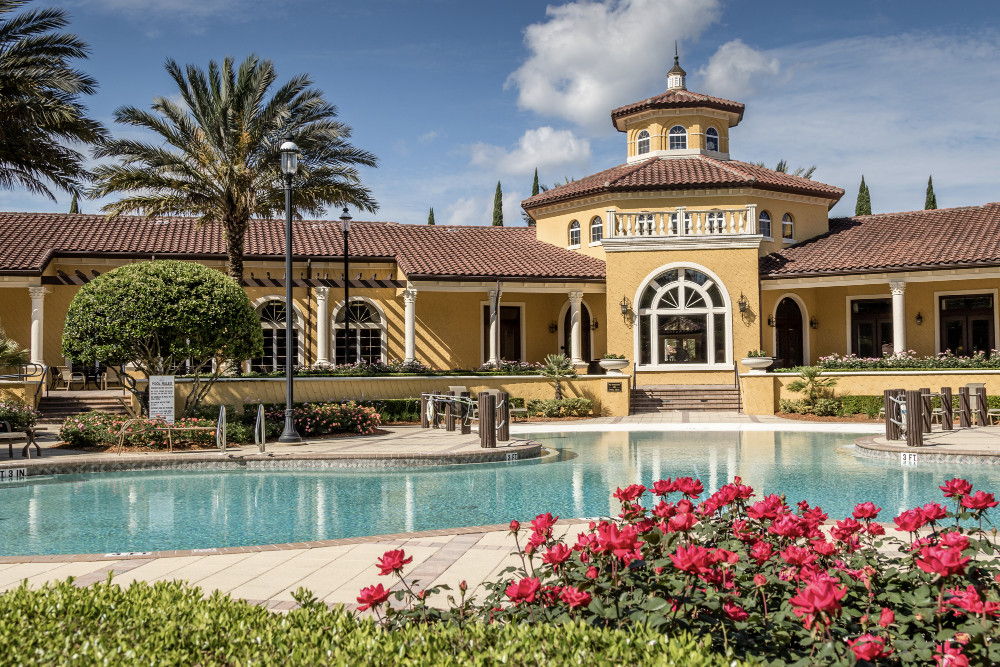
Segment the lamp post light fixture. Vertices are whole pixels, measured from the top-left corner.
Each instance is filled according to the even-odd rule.
[[[351,363],[355,361],[360,361],[353,352],[354,347],[351,335],[351,312],[349,296],[349,285],[350,281],[349,266],[349,237],[352,218],[349,214],[348,210],[345,206],[340,217],[343,236],[343,262],[344,284],[344,307],[345,363]]]
[[[284,177],[285,203],[285,273],[284,277],[286,290],[285,307],[285,351],[286,397],[285,420],[283,431],[279,438],[280,443],[297,443],[302,441],[295,427],[293,417],[293,377],[294,373],[293,358],[295,351],[293,344],[294,325],[293,316],[292,233],[292,201],[293,179],[298,169],[298,146],[288,138],[280,145],[281,171]]]

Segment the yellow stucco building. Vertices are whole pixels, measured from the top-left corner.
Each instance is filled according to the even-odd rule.
[[[291,345],[301,366],[323,366],[358,358],[368,361],[418,361],[434,369],[473,369],[498,360],[539,362],[549,353],[565,352],[583,373],[603,373],[595,362],[608,352],[628,358],[625,393],[632,389],[632,409],[651,397],[663,407],[693,407],[698,404],[772,413],[781,387],[761,382],[741,361],[751,350],[764,349],[780,368],[806,364],[833,353],[872,356],[909,349],[919,353],[992,351],[998,326],[996,302],[1000,276],[1000,204],[833,219],[827,213],[845,193],[841,188],[732,159],[729,154],[745,109],[741,103],[688,91],[683,68],[675,61],[664,93],[613,110],[610,118],[626,142],[625,163],[533,196],[521,204],[536,225],[525,228],[408,225],[382,222],[357,222],[352,229],[350,276],[342,275],[342,236],[337,222],[299,221],[294,226],[296,336]],[[61,367],[60,339],[66,308],[81,283],[124,263],[151,258],[183,258],[224,270],[225,250],[220,230],[191,220],[2,212],[0,222],[0,327],[31,351],[32,362]],[[259,219],[247,235],[245,288],[260,314],[266,355],[249,363],[252,371],[280,371],[285,355],[282,222]],[[344,280],[351,286],[352,335],[345,335]],[[629,411],[627,401],[608,401],[610,415]]]

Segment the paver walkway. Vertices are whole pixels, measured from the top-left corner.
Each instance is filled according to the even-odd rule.
[[[460,581],[467,581],[471,589],[496,576],[506,567],[520,561],[513,554],[514,542],[504,526],[458,530],[441,530],[380,538],[356,538],[341,540],[332,546],[256,551],[251,546],[243,553],[202,555],[195,553],[186,556],[61,562],[0,563],[0,591],[16,587],[25,579],[34,587],[71,576],[82,586],[105,580],[112,573],[114,581],[122,585],[135,581],[184,580],[209,592],[217,590],[278,610],[294,608],[292,593],[303,586],[325,602],[354,605],[360,588],[377,583],[396,584],[398,580],[379,576],[374,561],[387,550],[401,548],[415,560],[404,570],[408,581],[418,580],[420,588],[446,583],[456,590]],[[569,531],[577,522],[566,522],[557,527]]]

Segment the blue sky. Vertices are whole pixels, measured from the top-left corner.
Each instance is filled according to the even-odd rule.
[[[354,130],[353,142],[379,156],[381,166],[362,175],[382,206],[374,218],[421,224],[433,205],[439,223],[488,224],[495,181],[503,181],[507,224],[520,224],[518,201],[529,194],[532,169],[539,166],[543,184],[581,176],[624,162],[624,141],[607,119],[609,109],[662,91],[675,39],[679,40],[689,88],[745,101],[746,119],[732,134],[731,151],[735,159],[819,166],[814,177],[849,190],[834,214],[851,214],[859,175],[866,174],[876,212],[921,208],[927,175],[933,173],[940,207],[1000,201],[1000,2],[941,3],[909,0],[814,2],[727,0],[618,0],[565,2],[437,0],[369,0],[362,2],[291,0],[42,0],[34,6],[60,6],[71,12],[72,28],[92,46],[92,57],[81,65],[100,81],[100,91],[87,101],[94,115],[113,129],[112,110],[124,104],[147,106],[154,96],[173,94],[162,65],[166,57],[197,65],[229,55],[239,59],[252,52],[274,61],[282,78],[308,72]],[[54,203],[17,191],[0,191],[0,210],[66,211],[66,199]],[[101,202],[83,202],[84,212],[97,211]]]

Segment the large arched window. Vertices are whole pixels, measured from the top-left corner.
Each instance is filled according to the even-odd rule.
[[[384,361],[384,321],[375,307],[361,300],[352,300],[349,308],[339,307],[334,319],[335,339],[335,359],[337,364],[359,363],[375,364]],[[350,329],[348,332],[347,321],[350,317]]]
[[[674,150],[687,148],[687,130],[682,126],[678,125],[670,128],[669,133],[669,149]]]
[[[790,213],[785,213],[782,219],[782,238],[788,240],[794,240],[794,220]]]
[[[576,219],[570,222],[568,230],[568,242],[570,246],[579,246],[581,243],[581,228],[580,224]]]
[[[636,153],[641,155],[650,152],[650,133],[646,130],[642,130],[637,134],[636,145]]]
[[[758,226],[758,232],[765,237],[771,237],[771,216],[766,210],[759,213]]]
[[[251,370],[255,372],[278,372],[284,370],[286,361],[286,310],[284,301],[276,299],[270,299],[259,306],[258,311],[263,335],[264,351],[261,357],[251,360]],[[299,348],[299,337],[301,324],[298,315],[293,308],[293,327],[291,348],[295,353],[296,363],[301,363],[301,352]]]
[[[712,151],[719,151],[719,134],[715,127],[709,127],[706,132],[706,149]]]
[[[709,365],[729,363],[730,317],[722,286],[707,274],[697,269],[680,267],[664,270],[646,283],[638,300],[637,355],[640,366],[685,365]]]
[[[600,216],[596,216],[591,220],[590,227],[590,243],[598,243],[602,241],[603,237],[603,220]]]

